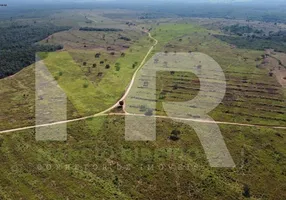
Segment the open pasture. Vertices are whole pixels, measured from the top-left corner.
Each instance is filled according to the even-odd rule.
[[[269,75],[269,69],[261,68],[256,67],[262,62],[263,51],[248,50],[235,48],[231,45],[223,42],[213,37],[211,31],[193,26],[184,24],[162,24],[155,27],[153,31],[154,37],[159,40],[159,44],[156,50],[167,53],[170,56],[178,52],[202,52],[212,57],[221,67],[225,73],[227,87],[225,97],[219,106],[209,114],[217,121],[224,121],[259,124],[276,125],[286,125],[285,110],[286,112],[285,89],[279,83],[275,77]],[[185,99],[186,94],[192,94],[191,90],[196,90],[200,85],[196,78],[189,76],[190,80],[184,82],[175,78],[170,82],[170,73],[165,73],[165,78],[160,75],[157,78],[157,102],[162,98],[169,95],[159,94],[163,91],[168,91],[180,101],[180,98]],[[177,31],[178,35],[170,41],[169,39],[172,35],[173,31]],[[162,113],[160,104],[158,110]]]

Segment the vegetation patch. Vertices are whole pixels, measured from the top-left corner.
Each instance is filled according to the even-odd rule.
[[[113,32],[124,31],[122,29],[110,28],[95,28],[87,27],[83,27],[78,30],[83,31],[98,31],[109,32]]]
[[[68,27],[60,27],[50,24],[39,23],[35,22],[36,23],[27,25],[15,24],[11,23],[10,27],[0,27],[1,36],[0,39],[0,47],[1,45],[0,54],[0,79],[13,74],[19,71],[25,67],[30,65],[35,62],[35,54],[38,52],[50,52],[62,49],[63,47],[60,45],[55,44],[45,45],[39,45],[35,43],[46,38],[50,35],[56,32],[62,31],[68,29]]]

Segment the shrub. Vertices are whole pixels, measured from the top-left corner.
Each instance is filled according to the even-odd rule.
[[[87,88],[89,86],[88,83],[84,83],[83,86],[83,88]]]
[[[178,136],[172,135],[168,138],[171,139],[169,140],[176,141],[180,139]]]
[[[86,27],[82,27],[78,30],[83,31],[98,31],[109,32],[113,32],[122,31],[122,29],[110,28],[98,28]]]
[[[160,93],[159,98],[160,99],[165,99],[166,98],[165,93]]]
[[[244,184],[243,191],[243,193],[242,193],[244,197],[249,198],[250,198],[250,189],[248,185],[246,184]]]
[[[135,68],[138,64],[137,60],[136,62],[133,63],[132,68]]]
[[[171,132],[171,136],[168,138],[171,140],[176,141],[180,139],[179,136],[181,133],[179,130],[174,130]]]
[[[122,36],[118,38],[126,41],[131,41],[131,39],[124,36]]]
[[[176,136],[182,133],[178,130],[172,130],[171,135],[176,135]]]
[[[152,116],[153,114],[153,110],[152,109],[148,109],[145,113],[146,116]]]

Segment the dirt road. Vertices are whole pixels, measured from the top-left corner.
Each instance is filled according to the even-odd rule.
[[[89,116],[73,119],[69,120],[61,121],[45,124],[40,125],[28,126],[20,128],[13,129],[0,131],[0,134],[15,132],[24,130],[33,129],[39,127],[45,127],[57,125],[61,124],[74,122],[83,120],[90,119],[97,117],[106,116],[125,116],[127,115],[132,116],[136,116],[141,117],[146,115],[139,114],[121,113],[107,113],[109,112],[115,108],[119,106],[119,102],[125,100],[125,99],[128,95],[134,83],[137,74],[140,69],[142,68],[151,52],[158,43],[156,39],[152,37],[151,33],[148,32],[149,38],[150,38],[155,42],[151,47],[144,58],[139,66],[133,75],[130,83],[121,99],[112,106],[109,108],[99,113]],[[286,127],[273,126],[269,125],[248,124],[238,123],[229,122],[217,121],[211,121],[200,119],[177,118],[176,117],[160,116],[155,115],[153,116],[149,116],[152,117],[166,119],[170,119],[186,121],[191,121],[201,123],[209,123],[207,124],[213,123],[227,125],[239,126],[250,127],[258,127],[256,128],[264,127],[276,129],[285,129],[286,131]]]

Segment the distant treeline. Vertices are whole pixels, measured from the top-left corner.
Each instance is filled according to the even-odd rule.
[[[97,28],[87,27],[83,27],[78,30],[83,31],[100,31],[107,32],[111,32],[124,31],[122,29],[110,28]]]
[[[280,31],[278,32],[271,32],[267,35],[264,34],[260,35],[252,34],[254,35],[240,36],[235,36],[215,35],[215,37],[216,37],[223,41],[227,42],[227,43],[235,45],[239,48],[250,49],[259,50],[270,49],[274,49],[279,52],[286,52],[286,32],[284,31]]]
[[[50,35],[56,32],[62,31],[68,29],[68,27],[60,27],[50,24],[38,23],[27,25],[13,25],[6,27],[0,27],[0,64],[0,78],[5,78],[3,77],[9,76],[19,71],[25,67],[35,62],[35,52],[50,52],[58,50],[63,47],[60,45],[39,45],[34,43],[42,40],[46,38]]]
[[[131,39],[127,37],[123,36],[122,36],[118,38],[126,41],[131,41]]]
[[[10,17],[17,18],[44,18],[50,16],[55,10],[66,9],[94,9],[92,8],[101,9],[123,9],[140,11],[139,18],[143,19],[166,18],[178,16],[181,17],[193,17],[216,18],[236,19],[255,20],[270,22],[277,22],[286,23],[286,14],[285,9],[286,3],[282,0],[278,3],[270,1],[260,1],[256,0],[254,4],[253,1],[227,4],[223,3],[196,3],[198,2],[193,3],[180,1],[180,3],[176,2],[168,2],[160,3],[157,1],[135,1],[131,2],[126,0],[120,1],[105,1],[85,2],[84,4],[72,5],[67,1],[62,3],[55,3],[52,1],[49,3],[34,4],[32,10],[30,4],[22,4],[18,3],[13,6],[5,8],[1,8],[0,19],[3,18],[9,19]],[[106,16],[110,17],[111,15],[116,18],[116,14],[108,14],[107,12]]]
[[[227,26],[222,29],[226,32],[233,33],[240,36],[250,34],[263,34],[265,33],[261,30],[251,28],[253,27],[247,26],[241,26],[239,24],[228,26]]]
[[[277,23],[286,23],[286,13],[284,9],[286,7],[273,4],[266,5],[262,3],[252,4],[245,3],[237,4],[213,4],[211,5],[206,3],[198,4],[189,4],[191,5],[183,4],[176,4],[178,5],[170,4],[166,4],[157,9],[157,12],[162,12],[171,14],[175,14],[181,17],[191,17],[214,18],[237,19],[254,20]],[[154,5],[153,9],[157,8]],[[149,12],[153,11],[151,8]]]

